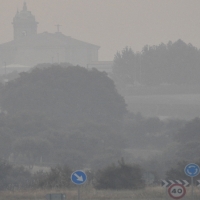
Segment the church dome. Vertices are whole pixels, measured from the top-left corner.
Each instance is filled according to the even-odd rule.
[[[13,23],[18,22],[22,20],[26,20],[30,22],[33,21],[31,22],[35,22],[35,18],[34,14],[33,16],[31,12],[27,10],[27,6],[25,1],[23,7],[22,11],[19,12],[18,10],[14,18],[13,19]]]
[[[19,12],[18,10],[17,12],[14,18],[13,17],[13,22],[20,20],[27,20],[35,22],[35,16],[30,13],[32,12],[27,10],[26,2],[24,2],[23,10]]]
[[[38,22],[36,22],[35,17],[31,12],[27,10],[27,7],[26,2],[24,2],[23,7],[23,8],[20,12],[18,11],[13,19],[14,37],[15,40],[17,40],[27,36],[36,35],[37,33],[37,26]]]

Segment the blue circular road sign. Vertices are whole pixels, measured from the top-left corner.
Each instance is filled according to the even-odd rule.
[[[184,171],[187,176],[194,177],[198,175],[200,171],[200,169],[198,165],[193,163],[191,163],[187,165],[186,166],[184,170]]]
[[[74,171],[71,175],[71,181],[75,184],[79,185],[85,183],[86,179],[87,181],[87,177],[86,173],[81,170],[76,170],[78,171]]]

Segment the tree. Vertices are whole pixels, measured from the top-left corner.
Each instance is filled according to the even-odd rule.
[[[30,187],[31,177],[31,173],[28,171],[23,167],[19,167],[13,166],[9,163],[3,160],[0,160],[0,180],[1,178],[0,186],[0,190],[12,190],[18,188],[27,188],[29,185]]]
[[[189,162],[192,160],[195,161],[199,159],[199,155],[196,153],[200,151],[200,142],[198,141],[189,141],[184,144],[180,144],[180,142],[177,147],[178,147],[176,154],[176,156],[180,159],[185,160]]]
[[[60,65],[42,64],[35,68],[30,72],[20,74],[20,77],[6,84],[0,96],[1,108],[6,112],[5,119],[0,117],[0,138],[10,146],[5,148],[1,147],[3,156],[8,148],[9,152],[6,155],[7,158],[12,152],[14,162],[18,161],[30,166],[34,163],[41,163],[41,159],[46,163],[54,163],[69,164],[72,168],[94,165],[94,160],[103,161],[97,156],[105,154],[112,154],[109,152],[120,152],[124,145],[123,135],[121,135],[121,125],[124,115],[127,111],[125,102],[123,97],[119,95],[112,80],[106,74],[95,69],[90,70],[77,66]],[[116,159],[119,155],[114,154]],[[3,131],[6,130],[6,135]]]
[[[177,149],[176,154],[179,159],[190,161],[191,160],[198,160],[198,154],[195,153],[200,151],[200,141],[199,143],[200,137],[200,118],[197,117],[192,120],[187,122],[180,128],[179,129],[175,135],[174,133],[173,140],[177,142],[176,147],[177,145]]]
[[[173,43],[170,41],[166,44],[152,45],[154,46],[145,45],[142,50],[141,54],[135,54],[131,49],[127,47],[123,49],[121,53],[117,52],[114,58],[114,62],[113,69],[115,80],[122,83],[127,84],[133,83],[134,81],[138,81],[143,84],[148,85],[154,85],[169,84],[186,85],[199,84],[200,68],[200,51],[195,47],[191,44],[187,44],[179,39]]]
[[[48,68],[45,63],[45,67],[40,69],[36,67],[29,73],[21,73],[19,78],[13,81],[10,81],[5,87],[1,96],[1,107],[10,114],[16,114],[23,111],[31,113],[36,112],[44,113],[52,119],[56,120],[65,126],[66,124],[75,123],[78,121],[86,121],[88,120],[106,123],[117,122],[123,118],[123,116],[126,112],[126,105],[123,97],[119,95],[112,80],[104,72],[100,72],[96,69],[88,70],[82,67],[76,66],[62,67],[49,64]]]
[[[56,166],[58,167],[51,168],[49,172],[39,172],[35,173],[33,177],[34,183],[34,187],[37,188],[44,188],[42,189],[48,188],[52,189],[57,188],[68,188],[71,186],[71,182],[70,177],[72,173],[72,171],[69,167],[65,165],[66,166],[60,167],[62,166]]]
[[[113,75],[116,82],[119,82],[119,84],[134,84],[135,79],[136,75],[136,57],[134,53],[131,48],[127,47],[125,47],[120,54],[120,52],[117,52],[114,58],[113,71]]]
[[[42,139],[42,137],[35,138],[27,137],[23,137],[22,139],[18,139],[13,145],[15,157],[22,156],[23,158],[23,160],[21,160],[26,162],[24,163],[29,163],[29,167],[33,166],[34,164],[35,163],[39,163],[40,159],[44,159],[45,160],[44,158],[49,156],[51,148],[50,147],[50,143],[46,140]],[[19,160],[18,157],[17,159]]]
[[[107,167],[101,170],[98,170],[96,174],[95,173],[94,187],[97,189],[139,189],[144,187],[144,182],[142,179],[142,171],[139,165],[134,165],[126,164],[122,158],[119,162],[118,160],[118,167],[114,164]]]
[[[111,127],[107,124],[103,124],[91,122],[85,122],[71,126],[67,129],[67,133],[65,133],[65,138],[64,136],[60,137],[60,134],[56,134],[56,138],[50,138],[53,143],[52,145],[56,144],[54,148],[55,150],[51,152],[52,157],[55,162],[61,162],[68,165],[69,167],[73,168],[76,166],[83,168],[87,167],[98,168],[103,166],[104,167],[113,160],[113,161],[117,159],[122,153],[122,149],[126,147],[126,142],[120,130],[116,131],[116,129]]]
[[[180,163],[179,161],[175,167],[173,167],[167,171],[166,172],[166,179],[173,180],[188,179],[187,175],[184,173],[184,169],[185,167],[188,163],[185,161],[181,161]]]
[[[191,162],[183,161],[185,160],[177,162],[176,166],[173,167],[167,171],[166,172],[166,179],[173,180],[180,180],[180,179],[184,180],[188,180],[191,178],[187,176],[184,171],[185,167]],[[195,182],[197,180],[199,180],[200,176],[200,175],[198,175],[195,177],[194,178]],[[200,165],[200,164],[199,160],[197,160],[194,162],[198,165]]]
[[[181,127],[176,135],[175,133],[174,139],[178,142],[182,144],[184,144],[188,142],[195,142],[200,140],[200,118],[197,117],[193,119],[192,120],[187,122],[182,128]]]

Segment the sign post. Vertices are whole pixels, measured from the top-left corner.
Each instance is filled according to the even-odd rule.
[[[76,170],[78,171],[74,171],[71,175],[71,180],[74,184],[79,185],[78,190],[78,200],[82,199],[80,197],[80,185],[84,184],[86,182],[87,178],[87,177],[86,173],[81,170]]]
[[[186,175],[191,177],[191,187],[192,185],[191,194],[193,200],[193,186],[194,188],[193,177],[194,177],[198,175],[200,171],[200,169],[198,165],[194,163],[189,163],[191,164],[186,165],[184,169],[184,171]]]
[[[172,185],[176,184],[181,185],[185,187],[189,187],[190,185],[190,183],[186,180],[161,180],[161,186],[166,188],[165,192],[165,196],[167,196],[168,192],[169,194],[168,188]]]
[[[161,186],[164,187],[169,187],[174,184],[179,184],[184,186],[185,187],[189,187],[190,185],[190,183],[186,180],[161,180]]]

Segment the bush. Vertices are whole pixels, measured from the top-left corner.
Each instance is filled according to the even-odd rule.
[[[137,189],[144,188],[144,182],[142,179],[142,170],[140,166],[138,165],[125,164],[124,160],[122,158],[120,162],[119,160],[117,166],[114,164],[96,172],[94,179],[94,187],[97,189]]]
[[[185,174],[184,170],[187,164],[188,166],[188,164],[192,162],[184,161],[181,161],[177,162],[177,163],[175,167],[173,167],[167,171],[166,172],[166,179],[173,180],[179,180],[181,179],[186,180],[190,180],[190,177]],[[195,181],[200,179],[200,174],[195,177],[194,178]],[[200,163],[198,160],[197,162],[193,162],[199,165],[200,167]]]
[[[20,189],[24,189],[29,187],[31,182],[31,173],[28,171],[23,167],[19,167],[13,166],[7,162],[2,160],[0,160],[0,181],[1,179],[0,186],[0,190],[9,190]]]
[[[38,172],[35,174],[34,175],[34,187],[37,188],[51,188],[49,189],[58,188],[69,188],[71,184],[70,175],[71,177],[72,170],[66,166],[62,167],[58,166],[54,168],[53,168],[48,172]]]

